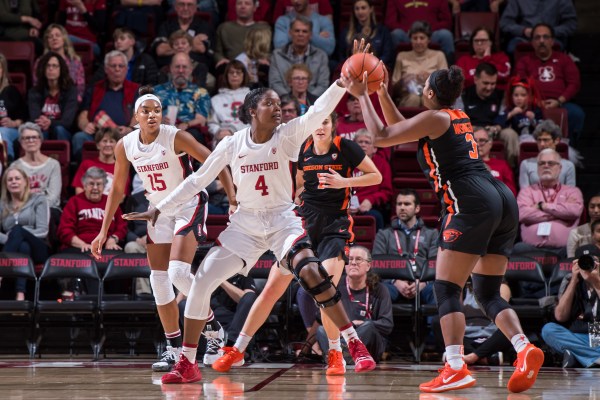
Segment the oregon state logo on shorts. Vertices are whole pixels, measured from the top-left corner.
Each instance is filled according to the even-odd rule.
[[[463,233],[459,231],[454,229],[447,229],[443,231],[442,236],[444,242],[450,243],[456,241],[462,234]]]

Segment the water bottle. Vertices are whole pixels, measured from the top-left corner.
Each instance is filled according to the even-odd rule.
[[[4,118],[8,116],[6,108],[4,102],[4,100],[0,100],[0,119]]]

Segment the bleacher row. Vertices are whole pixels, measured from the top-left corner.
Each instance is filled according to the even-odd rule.
[[[150,270],[145,254],[129,254],[113,251],[105,251],[100,260],[93,260],[89,254],[60,253],[53,255],[42,265],[33,265],[31,259],[21,254],[0,253],[0,278],[26,278],[34,288],[34,297],[25,301],[0,300],[0,320],[5,329],[20,328],[28,332],[24,338],[31,358],[40,355],[45,343],[44,339],[49,330],[61,327],[71,328],[72,335],[66,343],[72,353],[81,330],[87,332],[93,358],[98,359],[106,348],[126,347],[131,355],[136,354],[137,338],[142,331],[145,337],[152,337],[154,347],[159,355],[163,347],[162,331],[153,295],[136,293],[135,278],[149,278]],[[515,256],[510,259],[505,277],[513,292],[512,304],[528,332],[538,333],[544,323],[552,320],[552,301],[544,301],[555,293],[562,279],[571,269],[571,259],[559,260],[553,253],[538,252],[527,257]],[[396,328],[407,331],[407,336],[391,335],[391,346],[402,347],[407,343],[399,343],[407,338],[414,361],[420,362],[427,334],[427,317],[437,315],[437,306],[430,304],[421,304],[418,292],[413,303],[392,304]],[[382,279],[398,279],[413,282],[434,282],[436,262],[433,258],[414,270],[406,259],[396,256],[373,256],[372,271]],[[290,318],[300,318],[289,290],[272,312],[275,327],[282,341],[289,340]],[[57,279],[69,279],[85,282],[85,289],[71,301],[62,301],[52,287]],[[368,215],[356,218],[357,243],[370,248],[375,230],[374,219]],[[259,281],[257,287],[267,279],[271,267],[276,261],[273,255],[265,254],[251,270],[250,276]],[[207,223],[208,235],[205,247],[209,247],[227,225],[227,216],[209,216]],[[520,298],[519,288],[524,282],[540,287],[540,298]],[[110,335],[121,331],[121,336]]]

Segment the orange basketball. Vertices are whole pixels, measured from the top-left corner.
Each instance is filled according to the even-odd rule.
[[[348,72],[352,78],[361,79],[365,70],[368,74],[367,81],[369,94],[373,93],[377,91],[384,79],[384,73],[383,64],[380,64],[379,59],[375,56],[369,53],[359,53],[351,56],[347,59],[342,68],[342,73],[347,76]]]

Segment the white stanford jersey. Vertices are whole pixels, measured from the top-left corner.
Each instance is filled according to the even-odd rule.
[[[250,128],[246,128],[222,140],[200,169],[193,174],[177,189],[163,200],[157,207],[163,212],[172,214],[198,192],[212,182],[221,170],[230,164],[234,183],[237,187],[237,199],[241,208],[259,210],[269,210],[279,207],[293,204],[293,178],[291,174],[291,162],[296,161],[302,144],[307,137],[313,133],[332,112],[345,92],[345,89],[338,87],[335,82],[329,88],[304,115],[276,127],[272,137],[267,143],[257,144],[251,140]]]
[[[122,137],[126,157],[131,163],[143,182],[143,186],[146,192],[146,196],[150,203],[155,206],[178,186],[192,171],[189,158],[186,153],[176,154],[174,147],[175,136],[179,130],[176,126],[160,125],[158,136],[155,141],[147,145],[142,143],[139,137],[141,131],[137,129]]]

